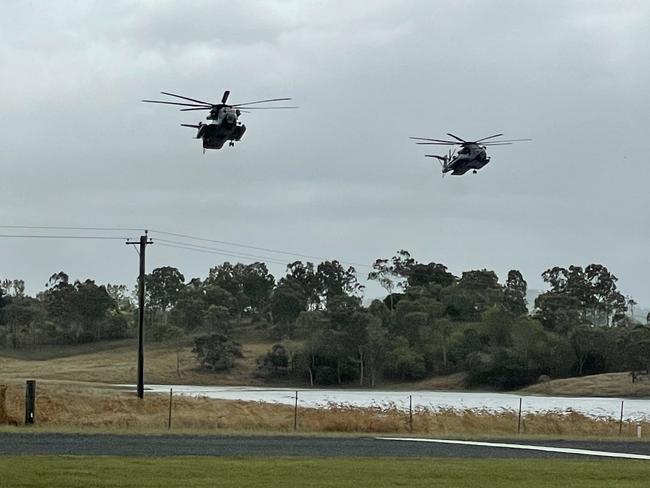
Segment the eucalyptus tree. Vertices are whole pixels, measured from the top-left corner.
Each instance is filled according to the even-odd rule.
[[[335,260],[331,261],[324,261],[319,264],[316,272],[317,282],[319,282],[322,299],[328,308],[332,298],[343,296],[356,296],[361,293],[364,287],[357,280],[355,268],[351,266],[346,269],[340,262]]]
[[[294,289],[300,289],[305,300],[306,310],[315,310],[321,308],[321,298],[322,288],[313,263],[309,262],[304,263],[301,261],[295,261],[287,265],[287,272],[285,276],[278,281],[278,286],[290,285]]]
[[[330,322],[324,311],[316,310],[314,311],[302,311],[299,315],[296,321],[296,329],[297,335],[303,340],[303,357],[306,358],[304,365],[309,378],[310,386],[314,386],[315,377],[318,366],[317,358],[326,338],[326,331],[330,329]]]
[[[571,297],[565,300],[579,303],[580,323],[591,323],[597,325],[611,325],[613,317],[622,316],[627,309],[627,304],[625,298],[618,290],[616,284],[618,279],[604,266],[600,264],[591,264],[584,268],[573,265],[568,268],[555,267],[547,270],[542,274],[543,279],[550,285],[550,290],[543,295]],[[540,301],[541,306],[552,301],[545,298]],[[560,302],[556,298],[553,302]]]
[[[528,312],[526,301],[527,284],[521,273],[517,270],[511,270],[508,272],[504,294],[504,305],[505,309],[514,315],[519,316],[527,314]]]
[[[247,299],[248,304],[254,313],[259,314],[268,306],[275,284],[275,279],[268,269],[265,263],[258,262],[244,266],[241,272],[240,280],[243,293]]]
[[[271,319],[277,334],[281,338],[291,337],[295,323],[300,314],[308,310],[308,299],[302,286],[297,281],[281,279],[273,292],[270,301],[270,307]]]
[[[165,315],[169,309],[175,306],[181,296],[184,286],[185,279],[183,275],[177,268],[167,266],[156,268],[145,276],[145,289],[151,305],[159,309]]]
[[[390,312],[394,311],[395,306],[394,299],[395,290],[405,288],[407,282],[407,278],[416,262],[407,250],[400,250],[391,259],[383,259],[385,258],[376,259],[372,266],[373,270],[367,275],[369,280],[377,281],[378,284],[387,291],[388,302]]]
[[[394,267],[388,259],[376,259],[373,265],[373,270],[368,275],[368,280],[376,281],[380,286],[386,290],[389,301],[389,308],[392,313],[394,310],[394,299],[393,295],[394,291],[398,285],[398,280],[399,276],[397,275]]]

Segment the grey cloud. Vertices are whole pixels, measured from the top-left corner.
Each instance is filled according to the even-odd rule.
[[[145,226],[369,263],[400,248],[409,248],[417,258],[447,263],[454,272],[477,267],[495,268],[502,278],[510,267],[519,267],[533,287],[542,287],[539,274],[548,266],[601,261],[620,277],[620,286],[642,303],[650,303],[649,266],[644,250],[650,237],[648,176],[644,145],[650,124],[649,69],[645,62],[650,8],[645,2],[393,1],[369,2],[169,2],[9,3],[0,22],[0,117],[2,222],[44,225]],[[203,155],[190,130],[177,125],[196,122],[202,116],[138,103],[164,90],[215,101],[228,88],[234,101],[291,95],[301,107],[300,111],[245,114],[248,133],[237,147]],[[3,240],[4,275],[26,278],[37,289],[47,274],[65,268],[74,276],[132,283],[135,274],[121,245],[58,243],[52,246]],[[407,136],[442,136],[449,131],[471,139],[503,131],[508,137],[533,137],[533,142],[491,149],[493,162],[477,175],[441,180],[437,166],[423,157],[428,148],[411,144]],[[187,276],[202,275],[221,258],[160,247],[151,252],[151,266],[170,263],[180,267]]]

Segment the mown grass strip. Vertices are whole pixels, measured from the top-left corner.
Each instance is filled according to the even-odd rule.
[[[415,488],[435,486],[454,487],[481,486],[498,488],[527,486],[568,488],[633,487],[647,487],[650,476],[650,463],[641,461],[549,460],[476,460],[332,458],[325,459],[257,458],[221,458],[189,457],[163,458],[6,456],[0,458],[0,487],[48,487],[52,488],[101,487],[182,487],[187,488],[213,486],[227,488],[244,487],[285,488],[289,486],[312,487],[358,487],[362,486],[383,487],[406,486]]]

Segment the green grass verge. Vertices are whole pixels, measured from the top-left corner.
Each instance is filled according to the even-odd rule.
[[[413,488],[437,486],[448,487],[488,486],[496,488],[507,487],[582,487],[589,488],[612,487],[647,487],[650,476],[650,463],[639,461],[566,460],[442,460],[438,459],[298,458],[221,458],[187,457],[158,458],[94,457],[9,456],[0,458],[0,487],[48,487],[52,488],[99,487],[208,487],[217,486],[222,488],[259,487],[269,488],[280,487],[385,487],[404,486]]]

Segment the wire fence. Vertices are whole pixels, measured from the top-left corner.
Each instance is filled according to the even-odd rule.
[[[291,423],[293,430],[298,430],[302,419],[321,416],[321,420],[332,414],[342,417],[356,417],[357,425],[365,424],[363,430],[372,430],[372,422],[385,421],[387,417],[403,418],[402,422],[408,431],[426,431],[436,427],[446,430],[454,429],[450,424],[476,421],[479,430],[482,422],[488,430],[500,424],[501,429],[509,422],[513,425],[509,431],[530,433],[536,429],[539,433],[562,433],[567,424],[573,427],[573,432],[583,430],[585,434],[615,433],[621,435],[629,432],[641,438],[644,425],[650,423],[650,401],[634,399],[592,398],[578,397],[568,398],[456,392],[376,392],[369,390],[323,390],[311,389],[295,390],[272,388],[209,388],[177,386],[175,390],[169,389],[171,420],[173,390],[177,398],[194,397],[292,407],[293,414]],[[161,392],[166,386],[151,386],[151,392]],[[325,422],[320,423],[328,430],[333,426]]]
[[[148,391],[155,392],[167,391],[173,387],[175,394],[227,400],[254,401],[288,405],[292,405],[298,395],[301,407],[322,408],[335,404],[353,407],[412,409],[475,411],[521,411],[525,413],[536,413],[564,411],[580,413],[593,418],[609,417],[619,419],[621,411],[621,401],[624,406],[623,419],[643,421],[650,418],[650,400],[597,397],[560,397],[532,395],[520,395],[503,393],[448,391],[420,391],[414,392],[396,391],[337,389],[303,389],[240,387],[200,387],[184,385],[148,385]]]
[[[358,432],[375,433],[400,432],[448,435],[501,435],[522,434],[566,436],[625,436],[638,437],[650,432],[650,401],[634,399],[541,397],[504,394],[456,392],[410,392],[398,391],[212,387],[149,385],[143,400],[137,398],[132,385],[122,385],[121,390],[87,391],[82,386],[72,392],[57,385],[44,384],[39,390],[12,385],[8,389],[0,384],[0,423],[77,426],[134,429],[154,429],[216,431],[223,429],[311,432]]]

